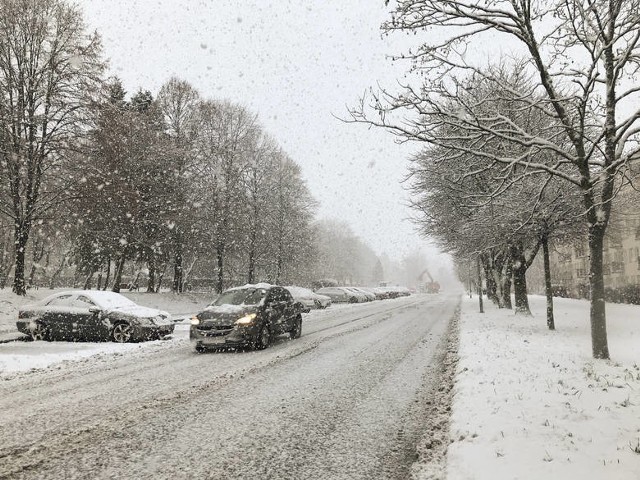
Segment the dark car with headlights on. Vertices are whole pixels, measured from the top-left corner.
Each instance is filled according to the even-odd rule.
[[[191,319],[190,338],[195,344],[196,351],[202,352],[208,349],[250,347],[261,349],[267,348],[274,336],[288,333],[292,339],[300,338],[302,329],[302,305],[294,300],[289,292],[283,287],[266,284],[255,284],[226,290],[209,306]]]
[[[28,335],[34,340],[59,340],[112,341],[123,343],[161,338],[172,333],[174,329],[174,324],[168,312],[142,306],[115,292],[81,290],[60,292],[33,304],[25,306],[19,310],[17,325],[19,331]]]

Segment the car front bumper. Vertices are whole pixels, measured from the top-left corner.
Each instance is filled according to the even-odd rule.
[[[198,326],[191,325],[190,330],[190,340],[198,347],[212,348],[237,347],[248,346],[252,344],[256,341],[259,331],[259,326],[256,324],[243,327],[234,327],[230,329],[217,330],[213,328],[206,330]]]
[[[138,340],[143,340],[156,339],[164,337],[173,333],[175,326],[173,325],[134,325],[132,335],[133,339]]]

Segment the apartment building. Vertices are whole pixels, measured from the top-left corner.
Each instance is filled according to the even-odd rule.
[[[625,206],[618,208],[612,215],[605,239],[604,248],[603,264],[605,287],[616,289],[630,285],[640,286],[640,211],[628,202]],[[554,242],[550,252],[552,283],[557,286],[564,287],[573,297],[586,297],[589,291],[589,251],[586,236],[570,242]]]

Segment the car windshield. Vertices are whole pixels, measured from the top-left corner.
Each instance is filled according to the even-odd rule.
[[[233,289],[222,293],[211,305],[215,306],[228,305],[258,305],[267,294],[267,290],[260,288],[248,288],[244,289]]]

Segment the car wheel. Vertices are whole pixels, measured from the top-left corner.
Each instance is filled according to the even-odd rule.
[[[261,328],[257,336],[255,343],[255,349],[260,350],[266,349],[269,345],[271,340],[271,332],[268,325],[264,324]]]
[[[300,338],[302,330],[302,316],[298,315],[294,321],[294,325],[291,331],[290,332],[290,337],[291,339],[295,339]]]
[[[49,340],[50,337],[48,328],[41,323],[36,323],[35,327],[30,331],[30,335],[33,341],[42,341]]]
[[[358,299],[355,297],[351,297],[349,301],[349,303],[358,303]]]
[[[124,323],[120,323],[115,325],[112,331],[112,338],[114,342],[121,343],[125,343],[130,342],[133,334],[132,327],[128,324]]]

